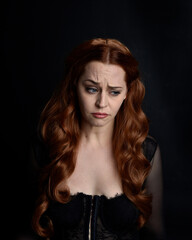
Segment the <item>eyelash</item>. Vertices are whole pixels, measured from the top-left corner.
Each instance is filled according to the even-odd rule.
[[[90,94],[94,94],[99,91],[98,90],[97,88],[90,87],[86,87],[86,91]],[[110,92],[112,96],[117,96],[122,92],[118,91],[112,91]]]
[[[99,90],[97,88],[87,87],[86,86],[86,91],[91,94],[93,94],[97,92]]]

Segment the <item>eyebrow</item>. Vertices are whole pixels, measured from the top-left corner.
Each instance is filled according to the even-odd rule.
[[[96,82],[90,79],[86,79],[85,81],[84,79],[84,82],[88,82],[87,81],[92,83],[93,84],[98,86],[99,84],[99,82]],[[118,86],[108,86],[108,88],[113,89],[121,89],[124,87]]]

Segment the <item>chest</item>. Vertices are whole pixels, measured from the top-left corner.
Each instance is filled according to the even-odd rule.
[[[71,193],[82,192],[89,193],[93,195],[97,194],[99,195],[103,194],[109,196],[113,196],[117,193],[122,192],[121,181],[118,171],[116,162],[113,156],[112,152],[106,149],[102,149],[95,151],[97,150],[88,151],[90,150],[79,152],[77,157],[75,169],[71,176],[67,179],[67,184],[70,189]]]

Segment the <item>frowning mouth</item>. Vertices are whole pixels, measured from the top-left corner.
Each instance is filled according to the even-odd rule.
[[[109,115],[107,113],[103,113],[95,112],[97,113],[92,113],[92,115],[96,118],[105,118]]]

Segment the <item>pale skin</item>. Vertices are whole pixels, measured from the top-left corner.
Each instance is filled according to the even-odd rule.
[[[104,195],[108,197],[112,197],[122,193],[122,188],[119,174],[117,168],[116,162],[113,155],[112,146],[112,137],[115,117],[127,94],[127,88],[125,78],[126,73],[120,66],[111,64],[106,64],[94,61],[87,64],[84,72],[80,78],[77,85],[77,93],[82,117],[81,136],[78,152],[75,170],[67,180],[67,186],[69,187],[71,194],[74,194],[80,192],[91,195]]]

